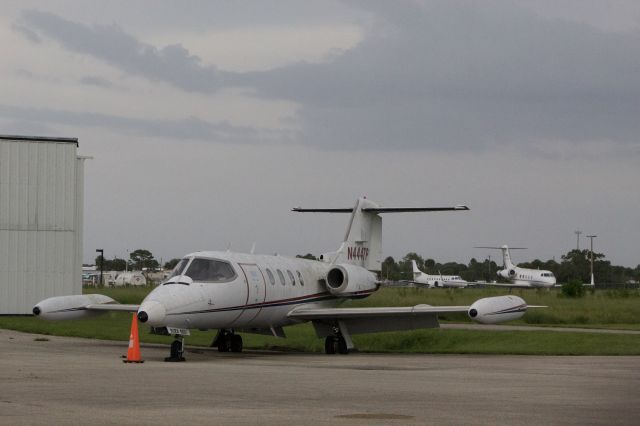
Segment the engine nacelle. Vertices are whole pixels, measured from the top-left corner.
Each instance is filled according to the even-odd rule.
[[[339,264],[330,269],[326,276],[326,286],[330,293],[337,296],[349,296],[355,293],[372,290],[376,288],[376,276],[371,272],[364,268],[358,266],[347,264]]]
[[[516,271],[513,269],[506,269],[498,271],[498,275],[503,278],[508,279],[514,278],[516,274]]]
[[[78,295],[51,297],[40,302],[33,308],[33,314],[47,320],[69,320],[83,318],[87,318],[98,314],[102,312],[90,311],[85,308],[90,305],[103,304],[113,304],[118,302],[107,296],[98,294],[88,294],[86,295]]]
[[[527,304],[523,299],[517,296],[507,295],[509,296],[502,296],[483,298],[478,300],[471,305],[468,311],[468,316],[474,321],[485,324],[492,324],[504,322],[521,318],[527,310]]]

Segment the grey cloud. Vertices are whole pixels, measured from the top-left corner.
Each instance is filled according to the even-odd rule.
[[[638,145],[640,125],[637,115],[640,110],[640,33],[619,34],[607,33],[585,25],[556,20],[545,20],[523,10],[503,3],[434,1],[423,4],[404,2],[361,2],[361,6],[374,12],[377,19],[364,41],[332,62],[316,65],[301,63],[265,72],[245,74],[239,80],[256,89],[259,96],[289,99],[301,103],[300,115],[307,142],[335,146],[470,148],[485,148],[492,143],[507,144],[537,140],[609,140]]]
[[[113,87],[112,83],[108,80],[104,78],[97,76],[83,76],[80,81],[82,84],[101,87],[105,88],[109,88]]]
[[[51,13],[32,10],[22,12],[22,19],[31,31],[36,31],[54,39],[71,51],[93,56],[133,75],[144,77],[154,81],[163,81],[186,91],[211,93],[219,88],[224,75],[213,66],[203,66],[198,56],[190,55],[187,49],[178,44],[157,48],[139,41],[116,25],[90,27],[61,18]]]
[[[41,43],[42,40],[38,34],[25,26],[18,23],[13,23],[11,27],[13,31],[21,34],[28,40],[34,43]]]
[[[285,132],[242,126],[234,126],[225,121],[213,123],[194,117],[175,120],[156,120],[132,118],[113,115],[84,112],[78,112],[40,108],[26,108],[0,104],[0,119],[11,120],[17,120],[28,128],[33,125],[29,123],[39,123],[43,125],[66,125],[84,127],[98,127],[126,134],[179,140],[184,139],[215,142],[234,143],[286,142],[292,137]]]
[[[362,43],[322,64],[297,63],[263,72],[229,73],[201,63],[200,59],[178,44],[159,49],[139,41],[116,26],[89,27],[64,20],[52,14],[32,11],[24,13],[23,20],[34,29],[59,41],[68,49],[100,58],[127,72],[154,80],[161,80],[187,91],[210,93],[222,87],[246,87],[259,98],[292,100],[300,105],[297,118],[301,127],[300,140],[313,145],[338,148],[380,148],[485,149],[490,146],[525,145],[533,141],[607,141],[638,146],[640,130],[640,33],[608,33],[580,23],[546,19],[506,2],[444,1],[407,2],[364,1],[347,3],[375,16]]]
[[[30,121],[19,119],[6,119],[0,115],[2,134],[15,135],[56,135],[57,133],[53,127],[44,123],[35,121]]]

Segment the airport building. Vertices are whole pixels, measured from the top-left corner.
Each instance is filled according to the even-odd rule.
[[[78,140],[74,138],[59,138],[0,135],[0,315],[15,314],[31,314],[32,307],[39,301],[52,296],[81,294],[84,164],[85,157],[77,156]]]

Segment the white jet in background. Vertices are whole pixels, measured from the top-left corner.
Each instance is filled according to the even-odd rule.
[[[522,288],[548,288],[556,286],[556,278],[551,271],[546,270],[523,268],[517,266],[512,263],[510,253],[510,249],[506,244],[501,247],[492,247],[482,246],[474,248],[498,249],[502,251],[503,259],[503,269],[497,271],[497,275],[509,281],[509,283],[505,284],[492,283],[485,285]],[[522,247],[510,248],[513,249],[526,249]]]
[[[418,285],[423,285],[429,288],[435,288],[439,287],[450,288],[465,288],[469,283],[458,275],[432,275],[424,273],[419,269],[415,260],[411,260],[412,266],[413,280],[408,281]]]
[[[157,334],[176,335],[167,360],[183,360],[184,336],[189,334],[189,329],[218,329],[213,345],[221,351],[241,352],[243,346],[240,332],[267,334],[285,338],[283,327],[311,321],[318,337],[325,339],[326,354],[347,353],[353,347],[352,334],[439,327],[438,314],[464,312],[473,320],[482,323],[497,323],[520,318],[529,307],[522,298],[510,295],[480,299],[470,306],[431,306],[338,308],[343,301],[367,297],[378,289],[380,282],[375,274],[381,270],[382,250],[382,213],[433,211],[468,211],[466,206],[431,208],[382,208],[365,198],[359,198],[353,208],[333,209],[292,209],[297,212],[351,213],[343,243],[337,251],[323,255],[319,261],[287,257],[236,253],[228,251],[205,251],[188,254],[177,265],[168,280],[151,291],[139,305],[121,305],[107,296],[93,294],[55,297],[40,302],[32,309],[35,315],[51,320],[81,318],[105,311],[135,311],[139,321],[151,326]]]

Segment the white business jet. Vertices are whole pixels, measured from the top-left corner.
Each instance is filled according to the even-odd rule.
[[[137,312],[138,321],[149,325],[158,333],[176,336],[167,361],[183,360],[184,336],[189,334],[189,329],[219,329],[213,344],[221,351],[241,352],[243,346],[240,332],[268,334],[285,338],[283,327],[308,321],[312,322],[318,337],[325,338],[326,354],[347,353],[354,346],[351,338],[353,334],[439,327],[438,314],[464,312],[473,320],[482,323],[496,323],[520,318],[529,307],[522,298],[510,295],[480,299],[470,306],[433,306],[337,308],[343,301],[366,297],[376,291],[380,285],[374,272],[380,272],[382,253],[382,213],[433,211],[466,211],[468,206],[432,208],[382,208],[365,198],[359,198],[353,208],[333,209],[313,209],[293,208],[295,212],[351,213],[343,243],[337,251],[323,255],[321,261],[275,256],[234,253],[229,251],[205,251],[188,254],[178,263],[170,277],[146,296],[140,305],[121,305],[107,296],[94,294],[53,297],[40,302],[33,308],[33,314],[45,319],[56,320],[82,318],[106,311],[124,311]]]
[[[409,282],[426,286],[429,288],[439,287],[450,288],[465,288],[469,283],[461,277],[457,275],[431,275],[420,271],[415,260],[411,260],[412,265],[413,279]]]
[[[547,288],[554,287],[556,283],[556,279],[554,275],[551,271],[545,270],[522,268],[512,263],[509,248],[506,244],[501,247],[475,247],[479,248],[498,249],[502,251],[503,257],[503,269],[497,271],[497,275],[509,281],[509,283],[505,284],[492,283],[487,285],[496,286],[508,287],[529,288]],[[525,249],[518,247],[512,249]]]

